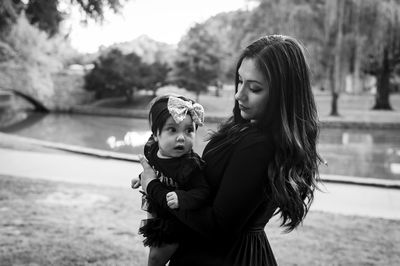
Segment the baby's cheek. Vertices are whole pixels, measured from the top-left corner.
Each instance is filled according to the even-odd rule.
[[[188,138],[186,143],[187,143],[188,148],[192,149],[191,148],[193,147],[194,139],[190,138]]]

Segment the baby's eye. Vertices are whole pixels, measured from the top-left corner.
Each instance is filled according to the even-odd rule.
[[[188,128],[186,129],[187,133],[191,133],[194,132],[194,128]]]
[[[169,132],[174,132],[177,130],[173,127],[168,127],[166,130]]]

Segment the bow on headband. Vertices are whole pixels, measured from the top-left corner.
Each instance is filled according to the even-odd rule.
[[[204,110],[203,106],[197,103],[192,104],[192,103],[173,96],[169,96],[167,107],[169,112],[174,120],[178,124],[184,120],[188,112],[189,112],[189,114],[192,118],[196,125],[201,126],[203,125],[204,119]]]

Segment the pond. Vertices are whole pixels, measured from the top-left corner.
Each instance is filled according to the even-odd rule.
[[[150,135],[148,124],[146,119],[65,114],[48,114],[32,113],[23,122],[1,129],[2,132],[43,140],[67,144],[131,154],[142,153],[144,144]],[[385,179],[400,180],[400,129],[351,129],[321,128],[318,149],[323,158],[327,161],[328,166],[321,166],[320,172],[325,174]],[[210,130],[215,130],[218,125],[214,123],[209,123],[199,129],[194,147],[195,151],[201,154],[206,143],[205,139]]]

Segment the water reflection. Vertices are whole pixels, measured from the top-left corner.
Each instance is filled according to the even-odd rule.
[[[43,140],[105,150],[110,150],[124,153],[133,154],[143,153],[143,146],[146,142],[150,134],[148,122],[146,119],[139,119],[114,117],[62,114],[51,114],[31,113],[28,119],[22,122],[6,128],[1,128],[0,131]],[[205,140],[209,129],[215,129],[216,125],[212,124],[199,128],[194,146],[194,150],[201,154],[206,143]]]
[[[138,119],[126,118],[60,114],[51,114],[47,115],[33,114],[24,123],[1,129],[1,131],[44,140],[68,144],[132,154],[142,153],[144,144],[150,135],[147,119]],[[323,128],[320,133],[318,151],[328,163],[327,167],[321,166],[320,171],[324,174],[392,179],[400,179],[400,129],[391,130],[385,129],[343,129]],[[205,145],[209,130],[216,130],[217,124],[209,123],[203,127],[199,128],[194,146],[195,151],[201,154]]]
[[[143,133],[139,133],[134,131],[132,132],[127,132],[122,140],[118,139],[114,136],[110,136],[106,141],[107,145],[108,144],[109,148],[115,150],[125,146],[133,146],[131,147],[143,146],[143,143],[147,143],[146,142],[149,138],[151,134],[151,130]]]
[[[398,163],[391,163],[389,164],[390,170],[393,174],[395,174],[400,175],[400,164]]]
[[[400,173],[399,169],[400,163],[400,134],[399,130],[376,129],[372,130],[352,129],[347,129],[343,130],[339,129],[321,129],[320,142],[318,146],[319,151],[324,158],[328,163],[329,167],[321,167],[321,173],[340,175],[347,175],[363,177],[368,177],[392,179],[400,179]]]

